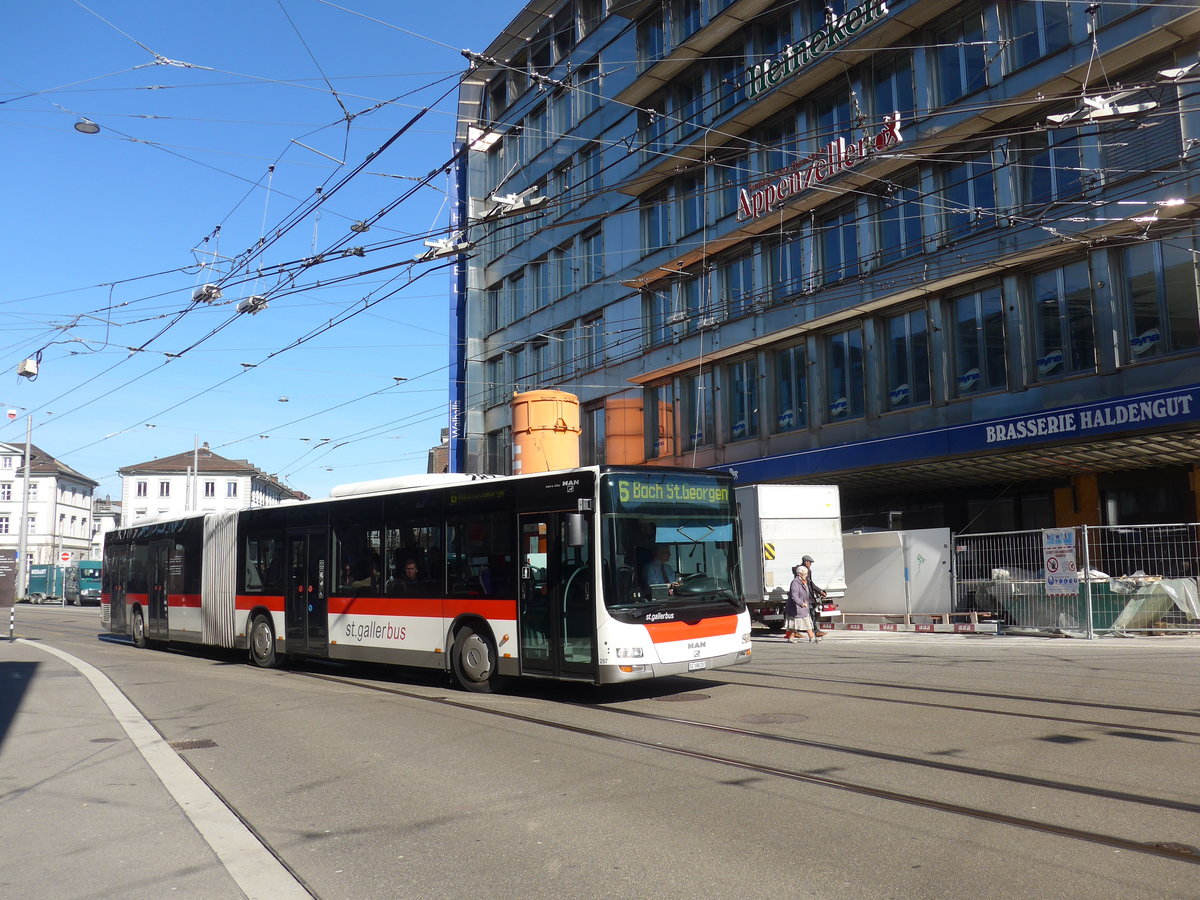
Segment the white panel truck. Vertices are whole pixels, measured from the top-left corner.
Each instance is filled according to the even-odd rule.
[[[757,484],[737,487],[735,493],[742,530],[742,554],[745,594],[752,621],[773,630],[782,629],[785,604],[794,566],[800,564],[805,555],[813,558],[813,579],[828,595],[826,603],[833,607],[819,621],[828,622],[840,613],[840,604],[846,591],[839,490],[836,485],[805,485]]]

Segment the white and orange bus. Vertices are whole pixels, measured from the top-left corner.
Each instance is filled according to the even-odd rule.
[[[732,478],[729,474],[668,468],[598,466],[525,476],[420,476],[335,488],[330,499],[140,523],[108,533],[105,548],[103,615],[110,632],[129,636],[137,647],[172,641],[247,650],[252,663],[268,668],[288,659],[321,658],[447,669],[465,690],[492,692],[510,677],[525,676],[608,684],[732,665],[751,658],[750,623],[743,594]]]

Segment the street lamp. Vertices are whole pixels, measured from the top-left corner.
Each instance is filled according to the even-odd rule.
[[[81,117],[74,125],[75,130],[81,133],[90,135],[99,133],[101,130],[100,126],[91,120],[85,117]]]

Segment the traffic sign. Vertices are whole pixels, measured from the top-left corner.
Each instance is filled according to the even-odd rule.
[[[61,552],[59,557],[62,563],[66,563],[70,562],[71,558],[70,552],[64,551]]]

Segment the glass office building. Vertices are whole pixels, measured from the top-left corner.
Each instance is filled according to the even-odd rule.
[[[509,472],[512,392],[557,387],[581,399],[584,462],[640,462],[734,469],[742,481],[839,483],[846,524],[990,529],[1199,520],[1195,480],[1200,453],[1200,321],[1197,283],[1200,129],[1200,8],[1172,2],[942,2],[938,0],[654,0],[529,2],[491,46],[471,54],[459,101],[454,240],[471,246],[456,265],[453,296],[450,468],[478,472]]]

